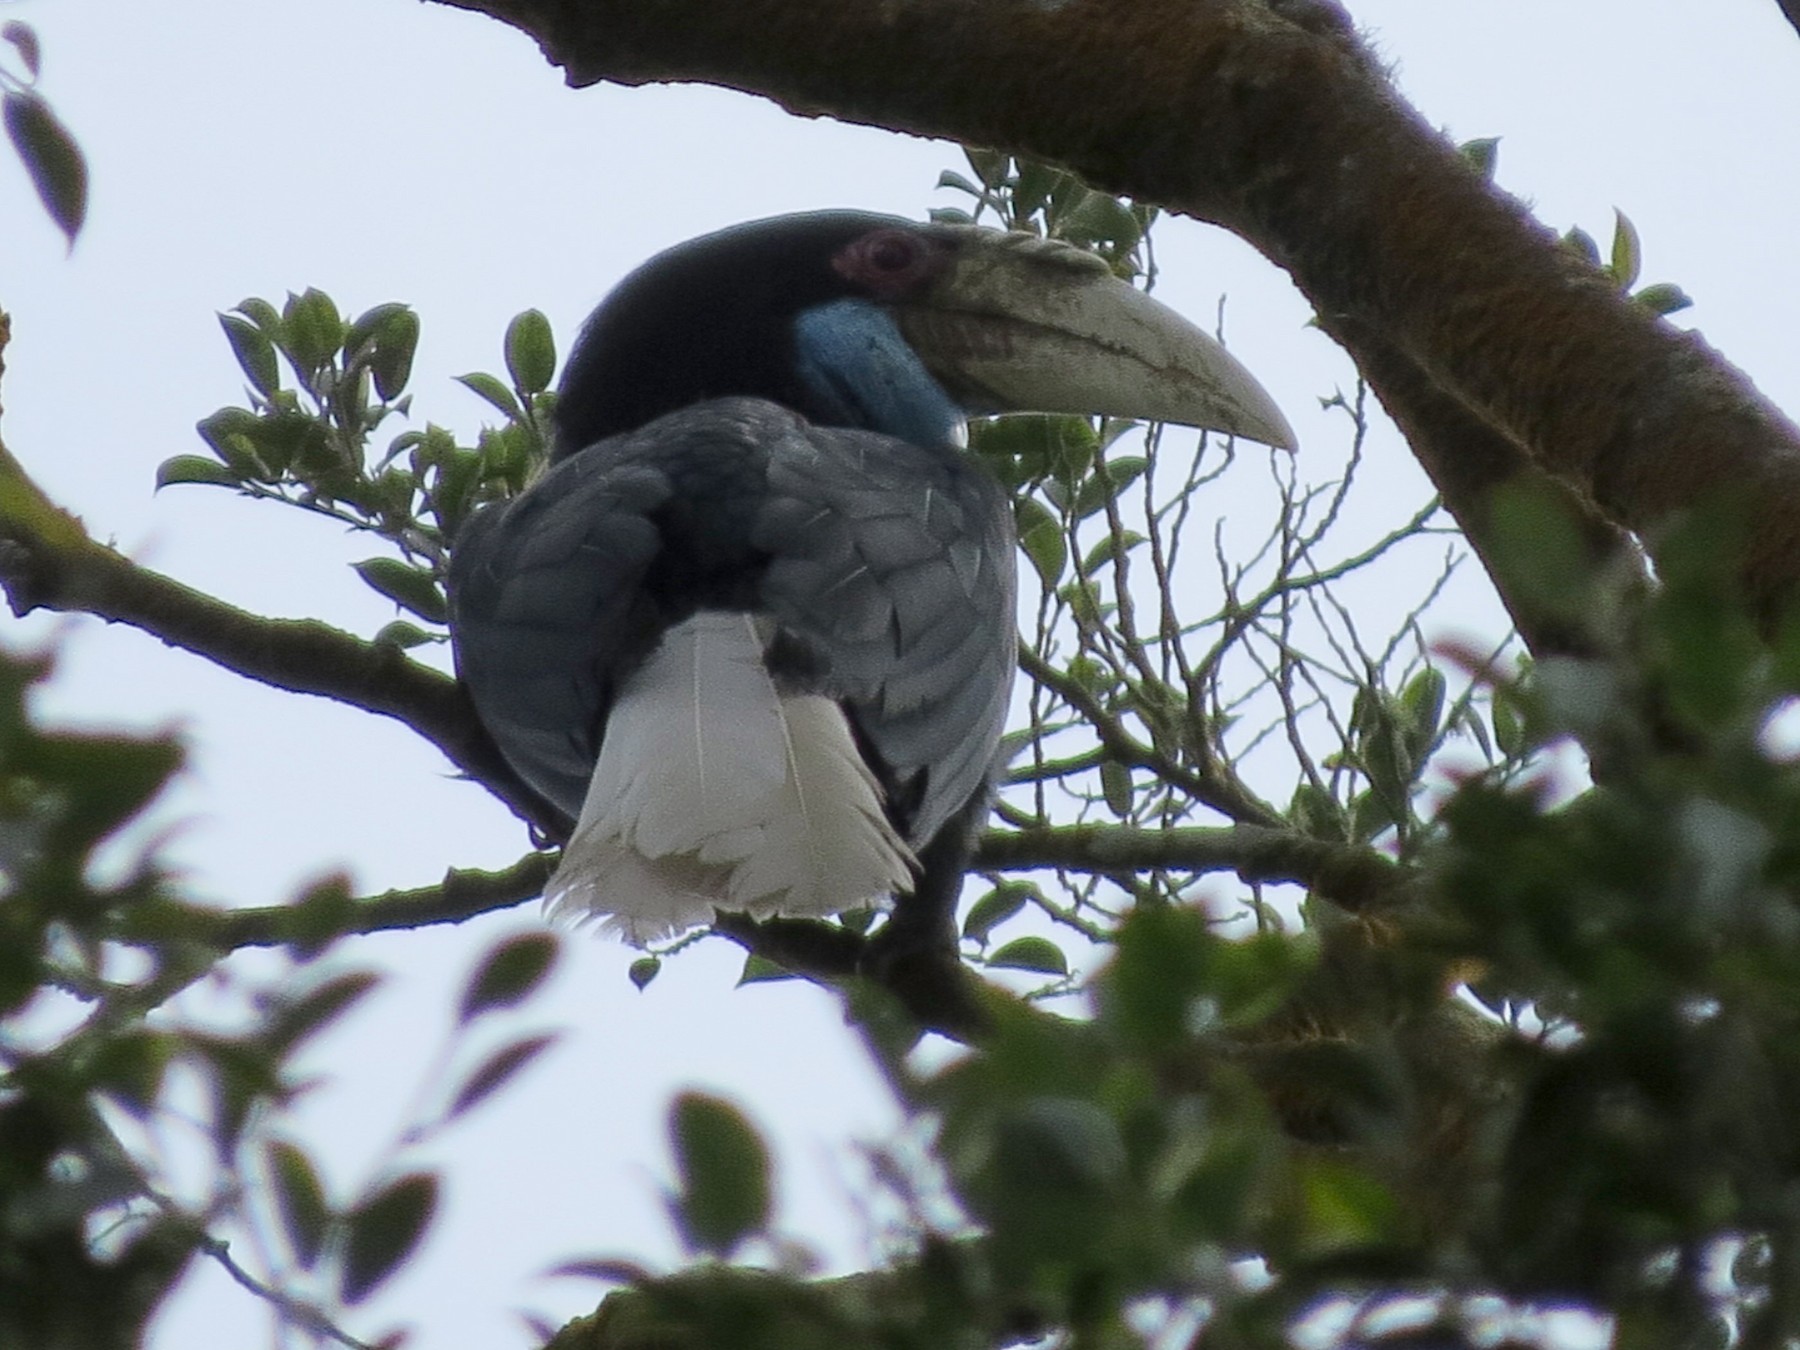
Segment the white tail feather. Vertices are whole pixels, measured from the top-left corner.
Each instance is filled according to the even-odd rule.
[[[820,916],[881,901],[908,882],[914,859],[885,816],[880,788],[857,749],[843,712],[829,697],[781,694],[762,662],[766,637],[750,615],[708,611],[675,627],[621,690],[608,719],[603,745],[573,837],[545,894],[556,916],[609,916],[607,927],[640,944],[711,920],[714,908],[771,916]]]

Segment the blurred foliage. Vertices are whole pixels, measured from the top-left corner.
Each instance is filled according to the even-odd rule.
[[[38,88],[43,53],[35,29],[20,20],[7,20],[0,27],[0,112],[11,144],[52,221],[64,235],[71,248],[86,218],[88,177],[86,161],[78,142]]]
[[[1296,462],[1112,420],[1010,416],[975,427],[971,446],[1013,495],[1025,570],[1026,724],[1015,733],[997,821],[1012,836],[1164,840],[1202,826],[1215,847],[1150,868],[1111,864],[1099,845],[1058,867],[986,872],[963,909],[964,956],[992,978],[990,1037],[959,1056],[915,1056],[915,1031],[877,989],[850,990],[852,1018],[911,1121],[908,1136],[872,1153],[862,1208],[886,1263],[829,1281],[780,1225],[776,1166],[749,1110],[696,1090],[671,1104],[668,1215],[690,1261],[665,1274],[609,1258],[567,1261],[556,1273],[620,1284],[591,1319],[534,1332],[559,1347],[975,1347],[1035,1340],[1074,1347],[1264,1347],[1789,1346],[1800,1342],[1800,917],[1800,622],[1759,634],[1732,586],[1732,510],[1698,511],[1659,552],[1659,586],[1603,658],[1529,661],[1510,644],[1426,646],[1421,627],[1463,554],[1435,504],[1398,505],[1361,481],[1371,416],[1361,386],[1321,400],[1348,445],[1336,478],[1303,482]],[[509,1019],[553,968],[555,942],[529,933],[491,948],[447,1011],[445,1046],[422,1070],[424,1106],[360,1180],[333,1177],[291,1126],[291,1106],[311,1085],[296,1056],[373,987],[330,951],[351,903],[337,880],[295,899],[320,941],[239,990],[226,1031],[170,1001],[226,954],[185,937],[176,882],[117,838],[180,761],[170,741],[84,738],[38,730],[25,711],[36,664],[0,660],[0,1008],[0,1345],[124,1345],[195,1253],[226,1263],[295,1343],[353,1343],[343,1320],[426,1242],[448,1186],[421,1150],[555,1043],[526,1031],[474,1050],[471,1032]],[[501,420],[468,443],[432,423],[376,444],[390,418],[406,416],[418,318],[390,303],[347,321],[331,298],[312,290],[221,316],[248,393],[199,425],[208,453],[169,460],[158,482],[219,485],[336,520],[381,545],[356,573],[404,612],[383,634],[404,647],[442,637],[444,562],[470,512],[522,489],[545,454],[557,353],[544,317],[527,310],[504,336],[505,374],[461,377]],[[939,219],[991,221],[1093,249],[1124,279],[1154,281],[1153,209],[1096,193],[1062,170],[973,150]],[[1573,523],[1522,496],[1498,512],[1522,577],[1582,595]],[[196,1120],[217,1161],[212,1189],[178,1195],[159,1171],[152,1117]],[[1330,890],[1271,884],[1301,857],[1383,865],[1392,884],[1348,908]],[[1621,213],[1607,260],[1577,231],[1570,240],[1639,302],[1667,314],[1679,290],[1637,286],[1641,248]],[[264,1270],[240,1265],[219,1234],[250,1230],[273,1256]],[[645,987],[698,933],[638,959],[629,978]],[[1492,142],[1464,147],[1476,172],[1493,172]],[[745,983],[788,976],[752,956]],[[865,911],[837,921],[859,935],[880,921]]]
[[[183,921],[193,904],[146,838],[142,816],[183,760],[176,740],[46,730],[29,711],[30,690],[49,673],[48,662],[0,652],[0,1346],[52,1350],[127,1350],[197,1254],[219,1261],[295,1332],[350,1344],[335,1328],[343,1306],[365,1299],[401,1266],[425,1235],[437,1205],[440,1177],[415,1161],[439,1136],[555,1041],[539,1032],[474,1051],[468,1024],[524,1001],[550,971],[557,944],[539,931],[497,945],[471,977],[444,1047],[424,1068],[420,1106],[359,1184],[333,1185],[290,1122],[296,1104],[327,1081],[301,1066],[302,1055],[379,984],[375,973],[348,967],[327,947],[291,954],[254,977],[217,964],[226,953],[194,940]],[[341,917],[349,898],[345,880],[331,877],[293,899],[293,907]],[[270,1269],[253,1272],[220,1232],[251,1233],[250,1250],[270,1255]],[[205,1183],[190,1181],[195,1144],[213,1161]],[[177,998],[207,976],[204,997]]]

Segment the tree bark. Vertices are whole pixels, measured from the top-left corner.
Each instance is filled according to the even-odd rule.
[[[438,0],[492,15],[533,35],[572,84],[701,81],[764,95],[791,110],[960,140],[1068,165],[1096,185],[1231,228],[1290,273],[1334,333],[1354,326],[1389,359],[1363,369],[1386,404],[1418,407],[1393,374],[1428,384],[1615,526],[1641,534],[1654,552],[1658,528],[1698,501],[1728,490],[1756,506],[1741,560],[1748,597],[1766,615],[1785,605],[1800,574],[1800,432],[1705,342],[1652,316],[1479,174],[1398,95],[1333,0],[896,0],[829,6],[802,0]]]

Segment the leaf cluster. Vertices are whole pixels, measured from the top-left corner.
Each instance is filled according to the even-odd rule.
[[[407,414],[412,400],[407,392],[420,331],[418,316],[404,304],[382,303],[347,321],[329,295],[310,288],[277,307],[253,297],[219,319],[247,383],[247,406],[224,407],[199,423],[198,431],[212,455],[179,455],[161,464],[157,485],[214,484],[324,515],[385,541],[394,551],[354,565],[363,581],[409,616],[386,626],[377,638],[406,648],[439,638],[448,612],[443,585],[449,547],[462,523],[482,504],[518,493],[544,461],[550,430],[556,350],[547,319],[532,309],[511,321],[503,343],[509,380],[478,371],[458,380],[506,418],[501,426],[484,430],[474,446],[461,445],[450,431],[434,424],[401,432],[377,452],[374,435],[390,417]]]

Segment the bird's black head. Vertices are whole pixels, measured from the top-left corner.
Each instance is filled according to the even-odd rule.
[[[820,424],[869,426],[902,434],[911,429],[835,390],[831,371],[819,369],[816,344],[851,341],[867,345],[856,316],[878,323],[879,306],[923,292],[944,269],[956,247],[955,236],[893,217],[855,211],[827,211],[750,222],[673,247],[642,265],[617,287],[588,320],[562,378],[557,413],[557,458],[701,400],[737,394],[771,399]],[[908,401],[939,404],[920,411],[916,420],[954,422],[958,413],[934,384]]]
[[[947,446],[959,440],[965,414],[1014,410],[1099,414],[1187,423],[1291,447],[1294,434],[1268,395],[1221,346],[1186,320],[1113,276],[1103,261],[1068,246],[1027,235],[847,211],[782,216],[742,225],[671,248],[628,276],[589,319],[563,376],[557,414],[557,458],[708,399],[743,395],[776,401],[818,425],[872,429],[923,444]]]

